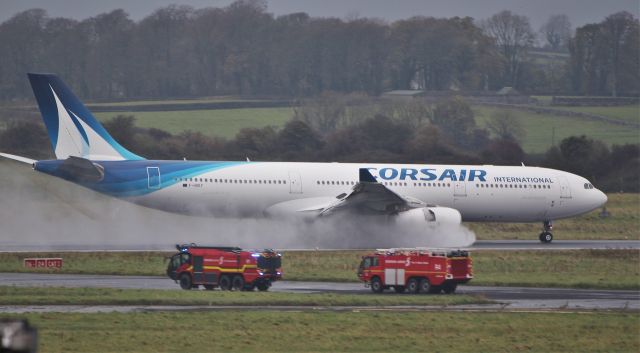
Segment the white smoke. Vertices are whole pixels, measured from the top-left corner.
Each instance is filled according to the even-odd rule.
[[[183,216],[150,209],[102,195],[54,177],[35,172],[28,165],[9,161],[0,161],[0,250],[80,250],[84,249],[107,250],[169,250],[177,243],[192,243],[249,248],[306,249],[338,249],[400,247],[465,247],[475,242],[475,234],[463,226],[427,228],[422,224],[395,224],[379,217],[356,217],[345,215],[333,216],[310,222],[301,220],[209,218]]]

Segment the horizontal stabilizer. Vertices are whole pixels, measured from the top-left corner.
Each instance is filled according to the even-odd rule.
[[[64,179],[80,182],[96,182],[101,181],[104,177],[104,170],[100,167],[89,160],[83,158],[70,156],[58,167],[58,171]]]
[[[0,153],[0,156],[17,161],[24,163],[33,165],[36,161],[36,160],[31,159],[24,157],[19,156],[5,153]]]

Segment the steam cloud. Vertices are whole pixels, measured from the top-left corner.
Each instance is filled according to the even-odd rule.
[[[427,228],[422,224],[395,224],[379,217],[352,217],[344,215],[310,222],[301,220],[207,218],[183,216],[145,208],[99,194],[62,180],[32,171],[29,166],[9,161],[0,161],[0,250],[10,251],[23,250],[171,250],[176,243],[192,243],[249,248],[305,249],[332,249],[406,247],[462,247],[471,245],[475,240],[475,234],[463,226],[454,226]]]

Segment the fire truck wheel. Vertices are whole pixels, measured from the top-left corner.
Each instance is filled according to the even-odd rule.
[[[379,277],[373,277],[370,284],[371,288],[371,290],[375,293],[382,293],[384,289],[384,288],[381,281]]]
[[[183,273],[180,277],[180,281],[179,281],[181,289],[188,290],[192,289],[192,282],[191,278],[188,273]]]
[[[233,277],[232,283],[231,290],[235,290],[239,291],[243,289],[244,285],[244,280],[242,276],[238,275],[237,275]]]
[[[228,275],[224,275],[220,277],[219,285],[221,290],[230,290],[231,288],[231,280],[229,276]]]
[[[432,287],[428,279],[424,278],[422,279],[420,279],[418,288],[419,292],[423,294],[430,293]]]
[[[455,292],[457,288],[457,283],[448,283],[443,286],[443,292],[446,294],[451,294]]]
[[[407,283],[406,289],[409,294],[414,294],[418,292],[419,287],[418,280],[415,278],[410,278]]]
[[[258,290],[261,291],[267,291],[269,289],[269,285],[268,285],[265,283],[261,283],[257,285]]]

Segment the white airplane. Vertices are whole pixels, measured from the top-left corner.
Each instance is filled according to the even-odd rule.
[[[543,229],[539,236],[540,242],[552,242],[552,220],[576,216],[601,207],[608,197],[583,177],[554,169],[521,166],[342,163],[316,163],[147,160],[128,151],[115,141],[72,92],[57,76],[49,74],[28,74],[57,159],[39,161],[0,152],[3,157],[31,164],[36,171],[59,177],[93,190],[151,208],[191,215],[246,217],[267,216],[275,217],[300,216],[309,218],[328,217],[338,214],[359,214],[372,215],[400,222],[419,222],[427,227],[437,224],[459,224],[463,221],[476,222],[542,222]]]

